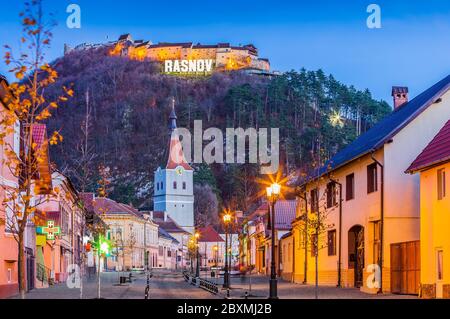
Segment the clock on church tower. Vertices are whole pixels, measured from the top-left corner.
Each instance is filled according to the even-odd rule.
[[[193,170],[186,160],[182,151],[181,143],[176,132],[176,116],[174,102],[172,99],[172,111],[169,120],[170,137],[168,162],[165,168],[160,167],[155,171],[154,186],[154,211],[165,211],[169,217],[175,221],[182,228],[190,233],[194,233],[194,205],[193,182]]]

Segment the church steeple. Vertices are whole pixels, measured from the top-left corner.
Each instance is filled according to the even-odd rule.
[[[169,133],[172,134],[173,132],[177,127],[177,118],[175,110],[175,99],[173,96],[171,101],[172,105],[172,108],[171,113],[169,117]]]
[[[169,125],[170,137],[168,157],[168,161],[166,167],[168,169],[175,169],[180,166],[187,170],[192,170],[192,167],[188,163],[185,158],[180,140],[178,135],[176,131],[177,127],[177,123],[176,122],[177,118],[175,110],[175,100],[172,96],[172,108],[171,113],[169,117]]]

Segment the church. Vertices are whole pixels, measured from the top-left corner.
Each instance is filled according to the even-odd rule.
[[[172,110],[169,119],[169,123],[170,139],[168,147],[168,160],[165,168],[160,167],[156,170],[154,180],[154,212],[164,212],[180,227],[185,231],[191,234],[195,232],[194,219],[194,205],[193,182],[193,169],[187,162],[184,155],[179,137],[176,132],[177,124],[177,118],[175,110],[175,102],[172,98]]]

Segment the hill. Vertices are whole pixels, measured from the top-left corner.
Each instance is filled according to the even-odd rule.
[[[158,63],[133,61],[126,58],[108,56],[102,48],[69,53],[53,63],[60,76],[56,86],[45,93],[52,97],[58,94],[56,87],[73,84],[75,95],[68,105],[58,109],[50,124],[50,129],[60,129],[65,139],[61,145],[52,149],[51,159],[67,174],[81,190],[94,191],[98,180],[97,168],[101,163],[110,168],[111,181],[109,194],[113,199],[140,207],[151,207],[153,190],[153,171],[165,161],[168,136],[167,124],[170,109],[169,98],[175,96],[179,127],[193,128],[193,120],[202,119],[204,130],[208,127],[279,127],[282,140],[281,150],[284,172],[302,171],[307,173],[317,162],[317,155],[323,162],[391,111],[387,103],[373,100],[369,91],[358,91],[354,87],[345,85],[321,71],[291,71],[277,77],[269,78],[246,74],[242,72],[216,73],[208,77],[196,78],[184,78],[162,75]],[[257,182],[258,168],[253,165],[196,165],[195,183],[208,186],[211,191],[207,200],[213,200],[217,196],[219,203],[243,210],[247,209],[259,190]]]

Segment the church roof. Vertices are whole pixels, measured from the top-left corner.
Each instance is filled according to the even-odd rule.
[[[172,98],[172,108],[171,113],[169,119],[169,128],[171,135],[169,146],[169,152],[168,161],[166,167],[168,169],[175,169],[179,166],[183,167],[186,170],[193,170],[191,166],[187,162],[184,155],[181,142],[180,143],[179,136],[176,131],[177,127],[176,122],[177,118],[175,110],[175,102]]]

